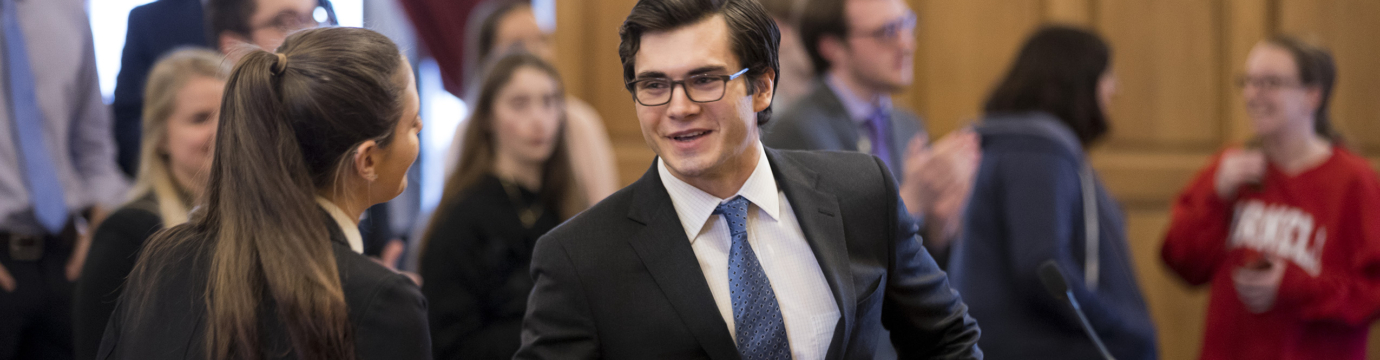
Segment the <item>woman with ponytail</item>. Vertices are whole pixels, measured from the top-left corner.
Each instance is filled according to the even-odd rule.
[[[1284,35],[1262,41],[1249,53],[1239,85],[1257,144],[1228,148],[1214,158],[1178,196],[1161,254],[1168,266],[1191,285],[1207,285],[1211,288],[1201,359],[1365,359],[1369,329],[1380,310],[1380,182],[1367,160],[1344,147],[1330,125],[1328,107],[1337,73],[1332,56],[1324,49]]]
[[[156,234],[145,246],[110,321],[97,356],[101,359],[430,359],[430,349],[425,300],[408,277],[392,272],[363,256],[356,220],[368,206],[395,198],[406,186],[406,172],[417,156],[420,121],[412,70],[393,42],[376,32],[356,28],[327,28],[302,31],[288,37],[276,53],[258,51],[242,57],[227,81],[204,203],[186,223]]]
[[[75,351],[78,359],[93,359],[126,277],[131,273],[145,240],[163,228],[186,223],[189,213],[203,193],[212,159],[212,148],[223,91],[230,69],[223,56],[211,50],[190,48],[172,52],[157,62],[150,72],[145,90],[141,148],[138,162],[139,170],[127,203],[110,215],[94,233],[90,251],[74,291]]]

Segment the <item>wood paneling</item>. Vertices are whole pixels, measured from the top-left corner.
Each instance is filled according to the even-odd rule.
[[[899,103],[921,111],[927,120],[931,137],[936,138],[950,131],[975,121],[987,94],[1008,66],[1022,41],[1041,21],[1041,2],[1036,0],[927,0],[918,2],[916,10],[921,19],[916,52],[916,81],[911,92],[901,94],[898,98],[911,100],[911,104]]]
[[[1209,149],[1216,147],[1220,139],[1221,90],[1222,82],[1220,39],[1217,35],[1223,27],[1217,2],[1198,0],[1106,0],[1098,2],[1095,24],[1113,46],[1114,70],[1119,79],[1119,95],[1114,101],[1109,114],[1113,128],[1107,146],[1159,151],[1175,151]]]

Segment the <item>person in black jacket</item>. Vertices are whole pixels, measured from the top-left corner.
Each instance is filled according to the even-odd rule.
[[[380,33],[358,28],[321,28],[294,33],[276,52],[254,51],[241,58],[227,82],[204,204],[195,209],[188,223],[167,229],[148,240],[111,317],[97,359],[267,358],[336,359],[430,359],[425,300],[413,281],[364,257],[356,222],[367,207],[396,197],[406,186],[406,172],[417,156],[421,122],[412,70],[394,43]]]
[[[1071,310],[1043,288],[1037,269],[1050,260],[1057,263],[1092,326],[1118,360],[1146,360],[1156,358],[1155,332],[1133,270],[1126,237],[1125,220],[1119,205],[1097,178],[1086,157],[1086,148],[1108,133],[1107,109],[1116,88],[1109,46],[1096,34],[1077,28],[1049,27],[1037,31],[1023,46],[1009,71],[986,101],[983,122],[976,128],[984,151],[964,221],[963,236],[953,245],[948,269],[950,278],[983,326],[982,348],[991,359],[1103,359]]]
[[[430,301],[429,318],[432,329],[434,353],[438,359],[510,359],[520,346],[521,322],[533,283],[528,273],[534,241],[561,222],[586,206],[572,170],[565,136],[561,136],[566,123],[564,107],[565,96],[559,75],[551,65],[531,54],[519,53],[500,56],[485,74],[465,138],[460,164],[445,186],[443,198],[426,234],[420,269],[425,282],[422,290]]]
[[[212,148],[224,86],[229,71],[220,54],[205,49],[185,49],[171,53],[155,65],[151,72],[146,97],[149,101],[144,113],[143,138],[150,140],[142,144],[139,176],[130,194],[131,201],[110,215],[96,231],[82,275],[77,281],[74,298],[75,351],[79,359],[93,359],[125,278],[133,268],[142,244],[156,231],[186,222],[188,211],[203,192],[212,159]]]

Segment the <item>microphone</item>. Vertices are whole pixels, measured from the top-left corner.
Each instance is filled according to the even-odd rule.
[[[1064,276],[1056,261],[1051,259],[1043,263],[1038,270],[1038,274],[1043,285],[1049,293],[1069,306],[1077,316],[1083,329],[1105,359],[1115,360],[1102,341],[1090,324],[1076,299],[1072,294]]]

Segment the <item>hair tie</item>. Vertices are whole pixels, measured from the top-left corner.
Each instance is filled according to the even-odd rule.
[[[288,60],[286,55],[281,53],[274,53],[277,57],[277,62],[273,65],[271,69],[274,75],[281,75],[286,69],[288,64]]]

